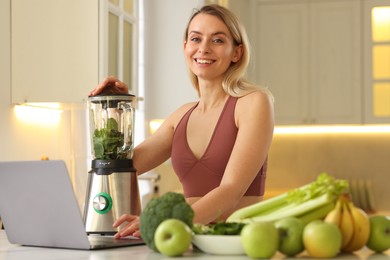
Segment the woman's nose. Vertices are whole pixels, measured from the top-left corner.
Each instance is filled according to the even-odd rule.
[[[198,52],[201,53],[206,54],[210,53],[210,47],[208,43],[204,42],[199,46]]]

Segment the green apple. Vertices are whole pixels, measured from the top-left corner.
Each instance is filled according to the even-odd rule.
[[[342,235],[340,230],[335,224],[331,223],[327,223],[322,220],[315,220],[305,225],[303,232],[303,241],[305,248],[307,252],[310,257],[319,258],[331,258],[336,256],[340,251],[342,243]]]
[[[160,223],[157,228],[154,236],[155,244],[160,253],[170,257],[175,256],[179,256],[189,249],[192,239],[192,232],[190,228],[186,224],[180,220],[171,218],[173,219],[167,219]]]
[[[303,234],[304,224],[300,219],[293,217],[284,218],[279,220],[275,222],[275,226],[279,232],[279,244],[278,251],[287,256],[294,256],[304,251],[303,238],[302,239]]]
[[[368,248],[374,251],[379,253],[384,251],[390,248],[390,217],[387,217],[383,215],[375,215],[370,217],[370,235],[366,245]]]
[[[243,247],[246,255],[252,258],[271,258],[276,252],[278,248],[279,242],[279,235],[278,231],[275,226],[272,222],[254,222],[248,224],[244,226],[240,234]]]

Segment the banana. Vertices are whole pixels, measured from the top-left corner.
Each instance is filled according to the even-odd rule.
[[[341,218],[342,208],[342,201],[339,199],[338,199],[334,208],[325,216],[324,221],[328,223],[332,223],[339,227]]]
[[[339,227],[342,234],[342,247],[340,248],[344,248],[350,242],[354,232],[354,228],[352,216],[348,206],[348,202],[344,201],[342,204],[342,209]]]
[[[370,225],[369,218],[366,212],[360,208],[355,206],[352,202],[348,202],[348,207],[351,213],[354,228],[354,232],[352,237],[349,243],[344,247],[342,249],[343,252],[350,253],[358,250],[365,246],[365,245],[369,238],[370,232]]]

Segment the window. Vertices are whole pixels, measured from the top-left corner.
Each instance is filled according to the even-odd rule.
[[[104,49],[106,60],[108,61],[106,67],[103,72],[103,76],[112,75],[117,77],[129,86],[130,93],[137,95],[137,56],[137,44],[138,40],[137,19],[137,9],[136,7],[137,1],[133,0],[109,0],[105,9],[104,8],[108,25],[108,29],[101,35],[105,35],[104,39],[106,39],[106,47]]]
[[[372,8],[372,33],[371,37],[372,45],[372,67],[373,89],[373,112],[375,117],[390,116],[390,7],[386,6],[381,6]]]

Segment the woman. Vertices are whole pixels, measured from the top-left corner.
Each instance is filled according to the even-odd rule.
[[[249,60],[249,44],[245,30],[235,16],[227,9],[217,5],[206,5],[192,15],[185,32],[184,43],[184,52],[192,82],[199,95],[199,101],[184,105],[167,118],[158,130],[150,137],[134,149],[133,163],[139,175],[156,167],[171,157],[173,167],[182,184],[185,197],[195,212],[194,223],[209,223],[226,219],[233,211],[261,200],[263,196],[267,162],[267,155],[271,144],[274,125],[272,96],[266,89],[252,84],[244,79]],[[139,236],[139,221],[138,216],[123,215],[114,224],[115,228],[126,222],[129,223],[116,234],[117,238],[129,235]],[[127,93],[127,85],[110,76],[89,94],[96,95],[106,90]]]

